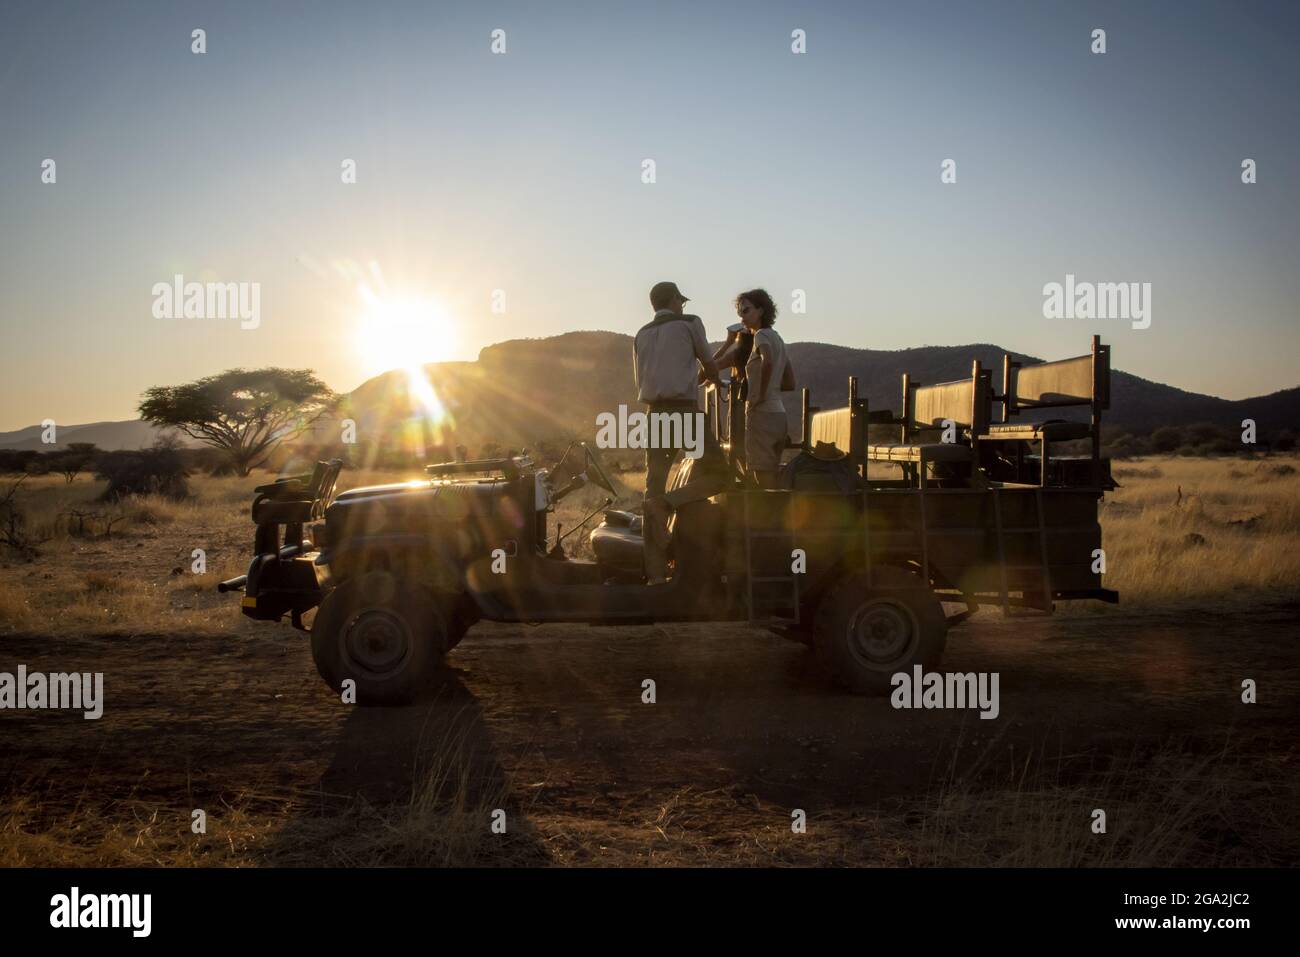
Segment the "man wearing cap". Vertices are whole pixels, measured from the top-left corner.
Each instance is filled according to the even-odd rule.
[[[682,313],[687,300],[673,282],[658,282],[650,291],[650,302],[655,311],[653,319],[639,330],[634,340],[634,368],[639,400],[647,406],[647,412],[692,415],[700,411],[697,398],[700,369],[705,379],[716,382],[718,374],[700,317]],[[679,449],[669,448],[647,448],[643,530],[647,579],[650,585],[665,581],[668,516],[672,510],[692,501],[704,500],[725,488],[725,462],[709,430],[705,429],[703,454],[693,470],[691,481],[665,495],[668,476]]]

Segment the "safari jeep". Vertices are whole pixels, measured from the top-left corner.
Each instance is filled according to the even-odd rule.
[[[928,387],[904,380],[903,414],[870,414],[851,379],[847,407],[820,413],[805,400],[800,454],[779,491],[749,487],[735,455],[743,446],[743,413],[735,395],[708,394],[711,426],[729,461],[730,484],[721,494],[676,510],[670,528],[670,581],[648,586],[641,560],[640,515],[609,509],[591,536],[595,561],[569,558],[547,519],[563,498],[590,482],[613,496],[615,487],[593,451],[576,443],[552,470],[535,466],[527,457],[430,465],[424,481],[364,487],[334,495],[340,462],[318,463],[314,472],[259,487],[252,505],[256,551],[246,575],[220,584],[221,591],[243,590],[242,612],[253,619],[305,626],[303,615],[317,608],[309,635],[319,675],[337,692],[351,679],[359,705],[405,704],[436,685],[446,657],[479,620],[624,625],[679,621],[756,622],[810,645],[833,681],[862,694],[888,693],[894,673],[938,664],[949,629],[983,605],[1050,613],[1058,599],[1118,600],[1116,593],[1101,587],[1098,503],[1112,483],[1095,441],[1088,457],[1051,457],[1051,445],[1095,437],[1096,407],[1091,422],[1009,423],[1008,418],[1061,395],[1094,402],[1109,376],[1098,374],[1096,340],[1093,356],[1044,365],[1037,374],[1006,367],[1000,396],[976,362],[970,379]],[[898,442],[868,443],[868,425],[900,429]],[[901,477],[867,477],[871,462],[896,464]],[[1003,426],[989,422],[988,405],[1003,402]],[[672,484],[688,482],[694,462],[679,464]],[[952,440],[930,441],[941,428]]]

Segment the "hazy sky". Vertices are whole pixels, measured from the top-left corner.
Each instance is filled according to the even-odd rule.
[[[783,337],[874,348],[990,342],[1050,359],[1084,352],[1093,331],[1113,345],[1116,367],[1184,388],[1238,399],[1300,384],[1300,162],[1300,4],[1243,2],[573,3],[4,3],[0,26],[0,428],[131,418],[141,391],[242,365],[312,367],[335,389],[352,389],[386,361],[474,357],[483,344],[578,329],[633,331],[648,319],[647,288],[661,278],[678,280],[715,339],[722,336],[736,291],[763,284],[779,302]],[[1082,281],[1151,283],[1151,324],[1043,318],[1043,286],[1070,273]],[[237,319],[155,319],[152,287],[180,273],[188,280],[260,283],[260,326],[242,330]],[[413,336],[361,351],[356,332],[377,307],[359,292],[364,283],[384,301],[438,302],[446,337]],[[1241,184],[1242,159],[1258,161],[1258,183]],[[1105,55],[1089,52],[1095,27],[1107,30]],[[192,29],[206,29],[207,53],[191,53]],[[956,160],[957,183],[940,183],[940,163]],[[806,30],[807,53],[791,53],[793,29]],[[57,183],[40,182],[44,159],[56,160]],[[356,160],[357,183],[341,183],[343,160]],[[807,313],[791,312],[792,290],[806,291]],[[642,183],[642,160],[655,160],[657,182]],[[506,54],[489,49],[495,28],[505,30]]]

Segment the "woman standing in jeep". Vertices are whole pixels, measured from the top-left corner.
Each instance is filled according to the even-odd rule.
[[[747,332],[753,335],[753,346],[745,362],[746,398],[745,460],[747,469],[761,488],[775,488],[782,454],[788,443],[788,424],[780,392],[793,390],[796,383],[784,342],[772,327],[778,310],[770,296],[763,288],[740,293],[735,300],[736,311]],[[741,334],[734,331],[715,357],[715,362],[722,366],[740,348]]]

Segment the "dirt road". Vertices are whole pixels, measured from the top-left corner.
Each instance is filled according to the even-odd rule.
[[[453,752],[470,810],[505,803],[510,821],[507,863],[924,863],[1035,862],[1016,841],[1042,840],[1008,802],[1034,804],[1034,828],[1080,829],[1079,864],[1092,860],[1086,814],[1100,801],[1135,849],[1142,833],[1190,801],[1199,805],[1166,841],[1191,863],[1297,864],[1296,769],[1300,692],[1294,605],[1278,604],[1243,614],[1130,614],[1005,620],[987,611],[951,632],[943,670],[999,673],[1000,714],[982,721],[977,712],[894,710],[887,699],[863,699],[827,688],[802,646],[745,626],[661,626],[624,628],[477,626],[453,654],[454,673],[433,702],[386,711],[344,705],[316,678],[306,638],[286,627],[250,625],[222,638],[11,636],[0,640],[0,670],[103,671],[106,706],[98,722],[64,711],[0,712],[0,798],[7,820],[0,842],[10,863],[359,863],[388,858],[355,838],[409,819],[412,789]],[[193,836],[188,824],[196,807],[212,820],[207,835]],[[1241,703],[1241,681],[1258,682],[1258,704]],[[807,833],[791,833],[793,810],[807,813]],[[643,680],[655,681],[655,704],[643,703]]]

